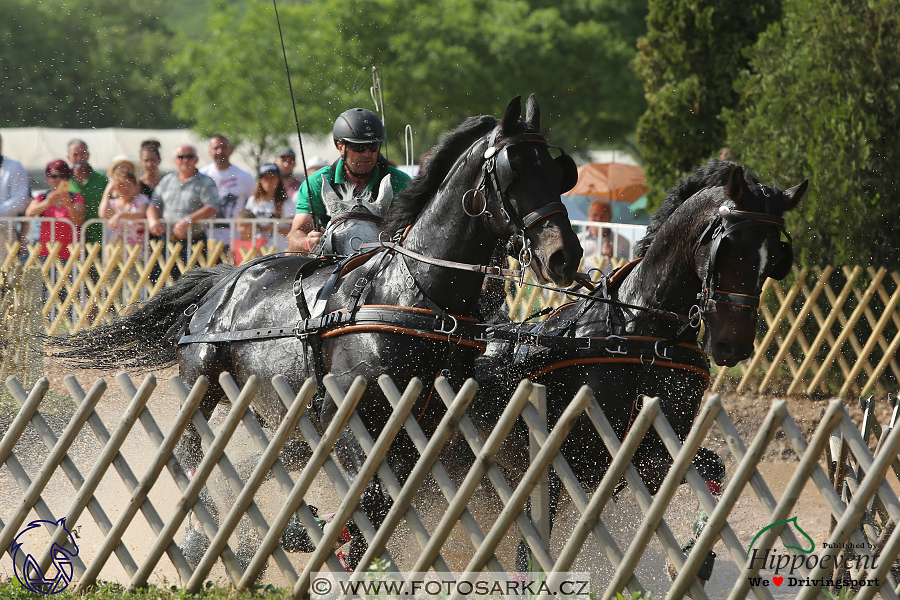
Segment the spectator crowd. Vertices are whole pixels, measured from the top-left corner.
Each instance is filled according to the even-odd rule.
[[[159,141],[147,140],[142,143],[136,160],[123,155],[115,157],[104,173],[91,165],[89,148],[83,140],[73,139],[66,145],[66,158],[50,161],[44,172],[48,190],[32,197],[27,173],[20,163],[2,155],[2,136],[0,140],[0,264],[7,259],[7,243],[18,239],[22,244],[38,232],[29,232],[29,219],[42,216],[38,238],[41,244],[40,257],[49,256],[48,244],[61,242],[60,259],[69,259],[69,245],[82,240],[88,243],[105,242],[104,251],[112,250],[112,243],[119,240],[129,245],[143,247],[152,239],[182,241],[185,254],[188,244],[211,239],[226,243],[226,253],[236,265],[242,261],[240,250],[272,245],[277,250],[287,250],[287,237],[296,209],[296,194],[306,176],[295,177],[296,154],[289,146],[278,148],[274,163],[261,164],[255,176],[229,162],[234,149],[225,135],[215,134],[210,138],[208,152],[212,163],[201,169],[196,168],[200,156],[192,145],[180,145],[173,149],[176,171],[166,174],[160,171],[161,149]],[[316,157],[307,163],[307,174],[328,165],[324,158]]]

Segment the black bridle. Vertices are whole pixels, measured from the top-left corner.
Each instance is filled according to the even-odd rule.
[[[497,127],[488,139],[488,146],[483,155],[485,160],[481,169],[481,174],[475,188],[466,192],[462,197],[463,211],[470,217],[484,217],[490,222],[494,215],[488,211],[487,189],[499,204],[499,215],[503,219],[505,226],[514,230],[509,243],[509,254],[517,256],[522,270],[529,266],[532,258],[529,242],[525,234],[532,227],[553,214],[560,213],[567,216],[567,210],[562,202],[552,202],[530,213],[522,218],[511,202],[507,190],[516,175],[509,160],[508,149],[512,146],[525,143],[543,144],[548,147],[559,148],[549,144],[545,137],[538,133],[525,133],[511,136],[495,141],[500,131]],[[480,194],[484,200],[480,211],[470,211],[466,204],[466,199],[470,193],[473,200]],[[576,169],[573,160],[560,148],[563,154],[556,159],[563,168]],[[565,165],[560,159],[566,160]]]
[[[721,291],[716,289],[714,278],[717,253],[722,242],[737,231],[753,226],[767,226],[774,227],[789,240],[781,243],[783,255],[769,275],[775,279],[782,279],[788,274],[793,261],[792,240],[786,229],[784,219],[771,212],[769,190],[764,186],[757,184],[754,188],[759,188],[766,197],[766,212],[760,213],[736,210],[724,205],[719,207],[719,218],[710,222],[700,239],[702,244],[712,230],[712,242],[703,287],[698,296],[698,304],[691,308],[691,315],[696,313],[700,315],[714,311],[717,304],[722,303],[758,310],[761,296]]]

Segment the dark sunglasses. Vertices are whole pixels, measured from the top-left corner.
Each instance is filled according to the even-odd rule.
[[[192,154],[189,154],[185,155],[177,155],[176,158],[183,160],[189,160],[197,158],[196,155]]]
[[[367,149],[374,153],[378,153],[380,149],[381,144],[380,142],[364,143],[351,143],[347,142],[347,147],[354,152],[360,154],[364,153]]]
[[[47,178],[54,179],[58,179],[65,178],[65,176],[60,174],[49,174],[48,173]]]

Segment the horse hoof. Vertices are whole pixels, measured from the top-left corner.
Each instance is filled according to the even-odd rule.
[[[192,569],[195,569],[211,544],[207,536],[191,527],[188,527],[179,547]]]
[[[706,582],[710,579],[712,574],[716,557],[716,553],[710,550],[704,560],[697,574],[697,578],[701,581],[701,585],[705,586]],[[675,580],[678,574],[677,567],[667,559],[666,564],[666,570],[671,581]],[[696,542],[693,538],[688,543],[682,550],[685,556],[689,556]]]
[[[349,556],[342,551],[338,551],[336,554],[337,557],[344,569],[348,573],[353,573],[354,569],[350,566],[349,561]]]
[[[315,547],[306,529],[299,520],[296,515],[292,515],[290,520],[281,538],[281,544],[283,549],[287,552],[300,552],[309,553],[314,551]],[[315,510],[313,510],[314,516],[317,516]]]

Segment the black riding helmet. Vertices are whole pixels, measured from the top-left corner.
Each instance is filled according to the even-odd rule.
[[[336,119],[333,129],[333,139],[336,146],[338,142],[360,143],[379,142],[386,142],[386,131],[381,121],[375,113],[369,110],[361,108],[353,108],[344,112]]]

